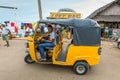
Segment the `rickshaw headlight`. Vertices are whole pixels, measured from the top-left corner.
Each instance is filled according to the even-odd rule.
[[[98,54],[101,55],[102,50],[101,46],[98,50]]]
[[[29,54],[29,52],[27,48],[25,52],[27,54]]]
[[[24,46],[25,44],[25,48],[29,48],[29,46],[28,42],[25,42]]]

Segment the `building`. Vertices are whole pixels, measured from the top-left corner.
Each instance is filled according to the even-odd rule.
[[[101,26],[101,28],[104,28],[106,26],[109,28],[120,28],[120,0],[116,0],[102,7],[95,11],[90,15],[86,18],[90,18],[96,20]]]
[[[81,14],[79,13],[77,13],[73,10],[68,8],[64,8],[62,9],[61,9],[57,12],[50,12],[50,17],[49,15],[48,19],[62,19],[75,18],[81,18]]]

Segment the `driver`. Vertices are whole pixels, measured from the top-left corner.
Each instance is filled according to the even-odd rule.
[[[54,47],[56,44],[55,40],[56,42],[55,37],[55,32],[53,31],[53,27],[50,25],[48,25],[47,29],[48,27],[49,39],[49,40],[42,39],[42,41],[46,42],[44,43],[39,44],[38,48],[39,46],[39,50],[41,57],[40,61],[42,62],[46,61],[46,58],[44,53],[44,49],[47,47]]]

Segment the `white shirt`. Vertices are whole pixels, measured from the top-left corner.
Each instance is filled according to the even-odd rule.
[[[33,35],[33,29],[29,28],[28,28],[25,30],[31,34],[28,35]]]
[[[56,35],[54,31],[53,30],[50,34],[50,40],[53,40],[54,38],[54,42],[53,42],[56,46]]]
[[[9,29],[7,27],[3,27],[2,29],[2,33],[3,35],[7,35],[9,33]]]
[[[113,29],[113,33],[117,33],[117,29]]]
[[[30,28],[27,28],[26,31],[28,32],[32,32],[34,30]]]

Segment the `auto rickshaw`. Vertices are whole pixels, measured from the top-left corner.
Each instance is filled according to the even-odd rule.
[[[97,22],[93,20],[89,19],[58,19],[55,19],[51,20],[43,20],[39,21],[36,28],[33,36],[29,36],[27,40],[26,48],[29,48],[26,51],[27,54],[24,59],[27,64],[28,62],[28,64],[36,62],[37,63],[47,64],[51,64],[65,66],[73,66],[73,68],[74,72],[80,75],[83,75],[87,73],[91,66],[97,65],[98,64],[100,60],[101,48],[101,41],[100,36],[101,38],[101,33],[100,28]],[[61,34],[58,36],[56,36],[57,43],[53,48],[49,47],[45,49],[46,53],[46,58],[47,56],[48,62],[46,59],[46,62],[39,62],[37,58],[37,53],[39,53],[38,46],[38,45],[42,43],[39,41],[47,35],[47,33],[42,33],[38,31],[40,24],[44,24],[42,23],[47,24],[55,24],[67,26],[67,27],[72,26],[73,28],[73,38],[71,43],[67,46],[65,50],[63,50],[63,47],[62,36],[60,36]]]

